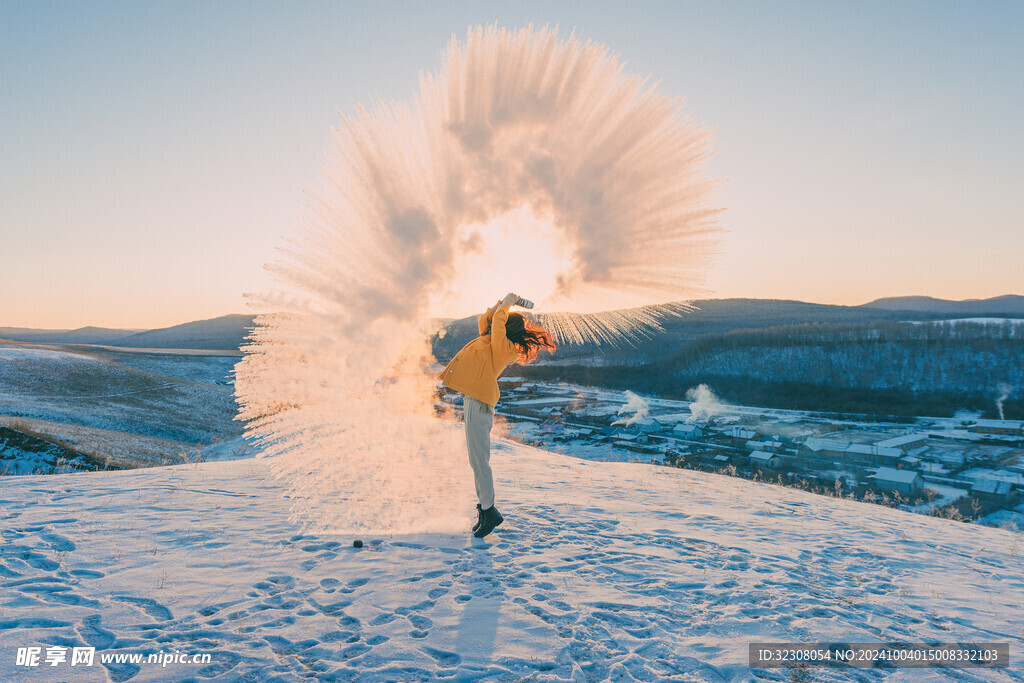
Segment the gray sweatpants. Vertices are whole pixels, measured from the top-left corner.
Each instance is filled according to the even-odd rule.
[[[490,448],[490,434],[493,424],[493,408],[487,404],[465,395],[463,404],[466,439],[469,458],[474,474],[477,496],[482,509],[488,509],[494,505],[494,488],[491,468],[489,464]]]

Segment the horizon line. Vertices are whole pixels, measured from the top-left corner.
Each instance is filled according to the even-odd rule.
[[[1024,294],[1007,293],[984,298],[948,299],[919,294],[880,297],[860,304],[842,304],[810,301],[801,299],[769,297],[744,297],[740,296],[726,297],[683,299],[672,303],[704,301],[721,301],[736,300],[759,301],[788,301],[816,305],[854,308],[866,306],[876,302],[897,299],[931,299],[938,302],[959,304],[986,301],[1011,297],[1019,297],[1024,298]],[[212,321],[231,316],[241,316],[256,317],[260,313],[236,313],[232,312],[206,318],[197,318],[158,327],[111,327],[100,325],[87,325],[71,328],[31,327],[7,324],[0,325],[0,329],[7,330],[64,333],[90,329],[119,331],[134,334],[168,329],[193,323]],[[437,320],[458,320],[462,318],[437,316]]]

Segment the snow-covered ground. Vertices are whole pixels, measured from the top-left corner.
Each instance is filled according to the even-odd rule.
[[[1017,531],[1024,532],[1024,512],[1017,510],[999,510],[981,518],[980,521],[984,524],[996,526],[1003,528],[1013,529]]]
[[[93,454],[93,465],[85,465],[75,460],[69,461],[70,466],[53,467],[53,459],[44,453],[12,450],[10,444],[0,443],[0,460],[11,464],[10,474],[29,473],[39,466],[41,474],[83,469],[107,469],[108,464],[113,469],[156,466],[189,462],[231,459],[254,456],[256,451],[240,436],[201,445],[79,425],[28,418],[16,418],[0,415],[0,427],[9,427],[30,432],[59,442],[69,448]]]
[[[142,466],[187,460],[180,455],[215,445],[219,448],[242,435],[241,424],[233,420],[237,410],[233,395],[231,373],[240,356],[234,352],[194,352],[185,354],[146,351],[108,350],[100,347],[13,343],[0,341],[0,424],[17,428],[19,422],[36,434],[61,441],[64,446],[116,466]]]
[[[237,409],[228,376],[238,359],[238,355],[177,357],[168,355],[101,351],[88,348],[0,344],[0,414],[37,419],[195,443],[238,436],[241,427],[231,422]]]
[[[972,469],[964,471],[961,475],[966,479],[976,481],[991,480],[1009,483],[1015,486],[1024,486],[1024,474],[1003,469],[989,470],[991,469]]]
[[[953,503],[969,494],[969,491],[964,489],[930,482],[926,482],[924,489],[932,491],[934,496],[930,502],[925,502],[918,505],[908,506],[904,506],[905,509],[924,514],[929,514],[944,507]]]
[[[465,501],[466,529],[457,534],[364,538],[365,548],[353,549],[351,536],[301,532],[289,520],[289,503],[264,460],[250,459],[128,471],[0,478],[0,681],[281,680],[687,680],[706,681],[791,680],[790,671],[747,668],[747,646],[751,641],[1010,641],[1011,669],[860,671],[857,680],[1024,681],[1019,652],[1024,640],[1024,545],[1014,532],[929,517],[696,471],[637,464],[583,461],[496,439],[492,460],[504,525],[482,542],[469,537],[473,501]],[[97,647],[95,665],[17,667],[14,652],[28,646]],[[211,664],[99,664],[101,654],[211,653]],[[850,680],[852,673],[817,668],[807,680]]]

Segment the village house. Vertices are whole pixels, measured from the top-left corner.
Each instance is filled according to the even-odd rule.
[[[681,423],[676,425],[672,431],[672,435],[679,438],[688,439],[702,439],[705,435],[704,430],[698,425],[690,423]]]
[[[781,463],[781,459],[778,454],[758,450],[751,453],[749,457],[750,464],[754,466],[771,467],[773,468],[778,467]]]
[[[774,439],[768,439],[764,440],[753,440],[749,441],[745,444],[746,448],[753,450],[774,453],[780,453],[784,451],[785,445],[782,441]]]
[[[900,470],[889,467],[880,467],[875,474],[871,476],[878,488],[880,489],[897,491],[901,493],[910,493],[919,489],[923,486],[924,481],[919,472],[908,470]]]
[[[629,425],[646,433],[651,433],[661,431],[663,428],[662,424],[655,418],[651,417],[647,417],[633,422]]]
[[[545,432],[555,434],[564,434],[565,430],[565,425],[558,420],[549,418],[540,423],[539,428]]]
[[[757,432],[751,429],[737,426],[733,426],[724,430],[723,435],[728,438],[745,442],[756,439],[758,436]]]
[[[881,466],[894,467],[904,454],[900,449],[867,444],[854,444],[843,441],[821,438],[811,438],[806,441],[800,451],[801,455],[808,459],[824,463],[830,462],[846,464],[860,467],[875,466]]]
[[[1012,436],[1020,436],[1024,435],[1024,422],[1020,421],[1002,420],[978,420],[975,424],[968,427],[968,431],[979,433]]]
[[[648,443],[649,439],[648,435],[644,432],[619,429],[612,435],[617,445],[621,442],[624,444],[644,444]]]
[[[977,479],[970,490],[971,494],[986,501],[991,503],[1004,504],[1008,502],[1012,494],[1012,484],[1007,481],[1002,481],[994,479]]]

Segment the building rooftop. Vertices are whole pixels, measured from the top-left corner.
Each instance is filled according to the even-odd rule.
[[[908,434],[887,439],[876,443],[875,446],[882,447],[898,448],[910,444],[914,444],[927,438],[926,435],[918,434]]]
[[[850,444],[847,442],[834,439],[830,439],[818,437],[812,437],[805,441],[805,447],[813,451],[829,450],[840,451],[844,451]]]
[[[874,455],[886,457],[897,458],[901,457],[903,453],[900,449],[867,444],[850,444],[844,452]]]
[[[778,458],[778,454],[769,453],[762,451],[754,451],[749,456],[751,460],[768,462],[773,458]]]
[[[753,449],[762,450],[758,447],[782,448],[784,446],[783,442],[776,440],[769,440],[751,440],[746,443],[746,447]]]
[[[1018,430],[1024,429],[1024,422],[1011,420],[1002,420],[978,419],[975,425],[977,427]]]
[[[682,423],[675,425],[673,431],[686,432],[702,431],[702,429],[699,425],[693,424]]]
[[[900,458],[904,453],[898,448],[887,447],[871,444],[856,444],[838,440],[821,438],[809,438],[804,444],[806,448],[816,452],[824,450],[837,452],[865,454],[893,458]]]
[[[900,470],[888,467],[881,467],[870,477],[878,481],[883,481],[912,484],[919,476],[918,472],[911,470]]]
[[[978,479],[971,488],[972,492],[993,494],[998,495],[1008,495],[1011,490],[1011,483],[1004,481],[999,481],[991,479]]]

